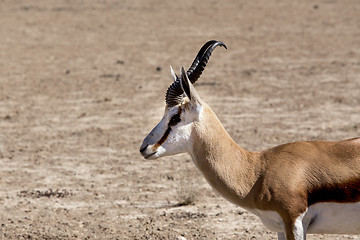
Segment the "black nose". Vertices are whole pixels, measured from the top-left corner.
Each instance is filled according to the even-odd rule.
[[[148,146],[147,144],[146,146],[140,149],[140,153],[144,152]]]

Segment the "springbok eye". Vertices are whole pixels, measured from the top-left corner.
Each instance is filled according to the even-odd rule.
[[[168,126],[173,126],[177,124],[177,123],[181,121],[180,114],[175,114],[171,119],[168,124],[170,125]]]

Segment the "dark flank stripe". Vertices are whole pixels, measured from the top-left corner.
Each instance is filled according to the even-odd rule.
[[[315,204],[319,202],[330,202],[347,203],[360,202],[360,177],[352,180],[342,184],[329,184],[320,188],[316,188],[309,192],[308,199],[308,206]]]

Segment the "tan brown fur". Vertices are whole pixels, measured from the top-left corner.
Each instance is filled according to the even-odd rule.
[[[277,211],[287,226],[287,233],[288,239],[293,239],[291,227],[298,216],[305,211],[309,203],[308,199],[320,189],[333,188],[336,193],[344,192],[351,181],[353,185],[347,194],[348,198],[342,200],[346,202],[360,201],[360,138],[334,142],[317,141],[307,142],[295,142],[282,145],[260,152],[249,152],[239,147],[231,138],[225,130],[216,116],[206,104],[202,102],[203,108],[202,117],[199,122],[194,124],[193,140],[195,144],[191,154],[195,163],[213,188],[230,201],[249,210],[254,209]],[[333,195],[320,201],[338,201]]]

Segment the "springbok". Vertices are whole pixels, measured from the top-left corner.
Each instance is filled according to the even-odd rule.
[[[267,228],[278,233],[278,239],[297,240],[306,239],[306,233],[360,234],[360,138],[356,138],[342,141],[314,141],[292,142],[259,152],[250,152],[241,148],[233,141],[209,106],[201,100],[192,83],[198,79],[204,69],[213,50],[218,46],[226,47],[223,42],[213,40],[206,43],[200,50],[193,63],[186,73],[183,67],[179,78],[171,68],[171,73],[174,81],[167,90],[165,112],[163,118],[144,140],[140,148],[140,152],[145,159],[156,159],[160,157],[186,152],[190,154],[196,167],[200,170],[212,188],[229,201],[257,215]]]

